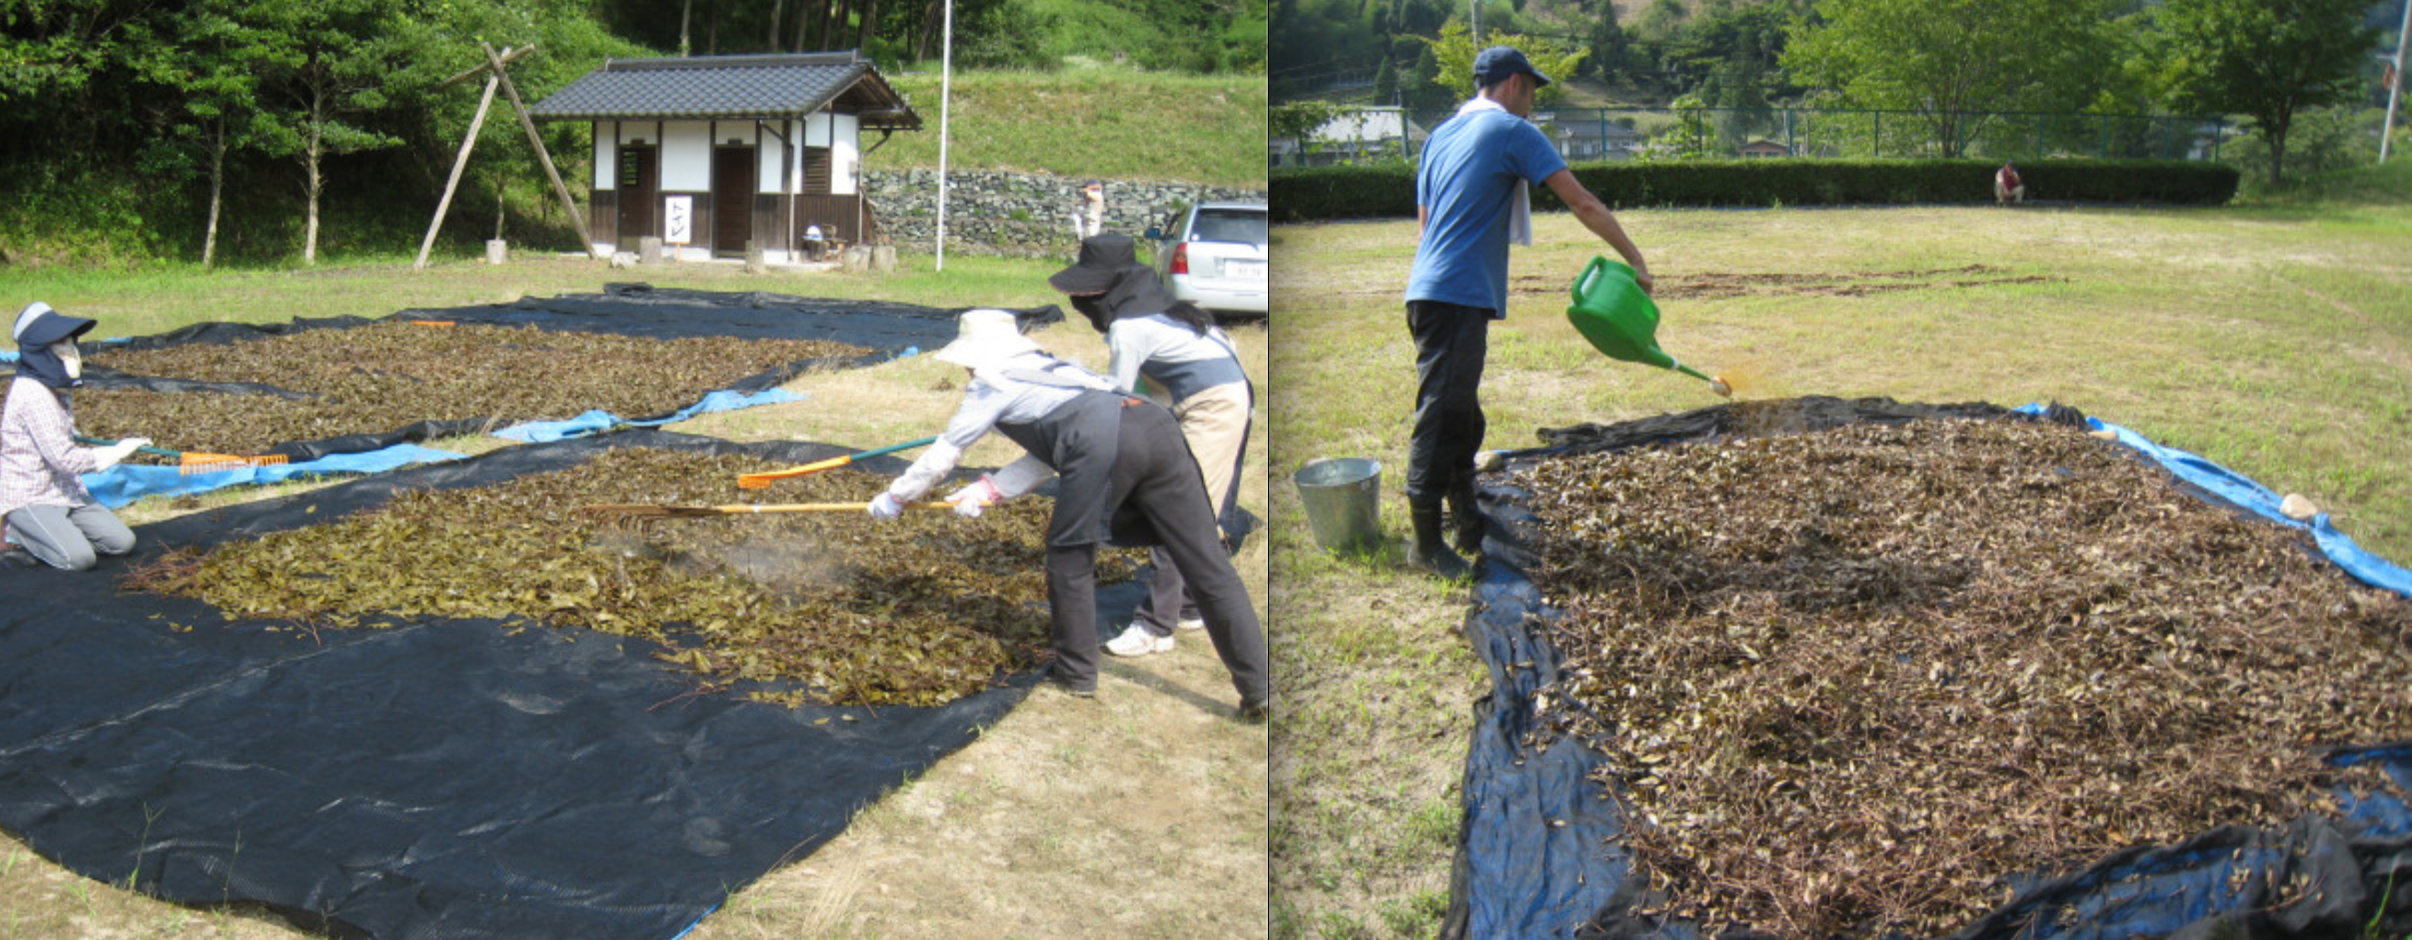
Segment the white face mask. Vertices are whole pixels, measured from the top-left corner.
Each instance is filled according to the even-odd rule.
[[[51,348],[54,355],[62,362],[65,375],[71,379],[79,379],[81,370],[80,350],[74,340],[67,340],[54,344]]]

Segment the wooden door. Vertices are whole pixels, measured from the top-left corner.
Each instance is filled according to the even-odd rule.
[[[661,235],[658,220],[660,202],[659,185],[658,146],[636,144],[621,146],[617,160],[618,215],[617,238],[618,250],[636,252],[641,237]]]
[[[713,249],[720,254],[742,254],[753,235],[753,200],[757,176],[756,148],[750,147],[723,147],[713,149]]]

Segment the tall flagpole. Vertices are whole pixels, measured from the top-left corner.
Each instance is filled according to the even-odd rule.
[[[948,191],[947,173],[948,167],[948,126],[951,97],[951,40],[953,0],[947,0],[943,32],[940,174],[936,228],[935,269],[943,272],[946,212]]]
[[[2399,38],[2388,90],[2388,105],[2382,135],[2379,161],[2383,164],[2388,157],[2389,147],[2400,88],[2404,84],[2405,78],[2403,73],[2406,38],[2412,36],[2412,0],[2407,0],[2403,21],[2399,31]]]

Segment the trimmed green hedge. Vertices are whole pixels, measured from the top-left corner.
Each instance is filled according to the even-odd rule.
[[[1578,179],[1611,207],[1731,206],[1990,203],[1994,162],[1974,160],[1831,160],[1778,158],[1717,161],[1581,163],[1571,167]],[[2224,164],[2194,161],[2066,159],[2037,161],[2019,167],[2029,200],[2220,205],[2232,198],[2238,186],[2238,171]],[[1414,170],[1403,164],[1274,170],[1269,181],[1271,206],[1279,221],[1415,216]],[[1535,188],[1535,210],[1560,210],[1564,206],[1544,187]]]

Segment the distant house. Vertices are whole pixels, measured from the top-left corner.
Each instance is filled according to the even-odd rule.
[[[1369,158],[1409,154],[1424,139],[1425,131],[1406,116],[1404,109],[1396,107],[1369,107],[1340,113],[1311,132],[1305,145],[1293,138],[1271,138],[1268,142],[1269,164],[1273,166],[1323,166]]]
[[[1553,112],[1536,112],[1531,119],[1546,128],[1560,155],[1571,161],[1627,160],[1644,145],[1643,137],[1638,131],[1608,118],[1604,110],[1565,110]]]
[[[751,240],[776,264],[803,252],[805,232],[816,225],[824,236],[858,244],[878,231],[860,181],[863,131],[920,130],[922,119],[866,59],[854,51],[609,61],[531,107],[536,120],[585,120],[593,125],[592,238],[599,252],[633,251],[642,237],[660,237],[683,259],[742,255]]]
[[[1785,144],[1766,139],[1755,139],[1741,146],[1738,151],[1740,156],[1746,158],[1759,158],[1788,157],[1793,155],[1790,148]]]

